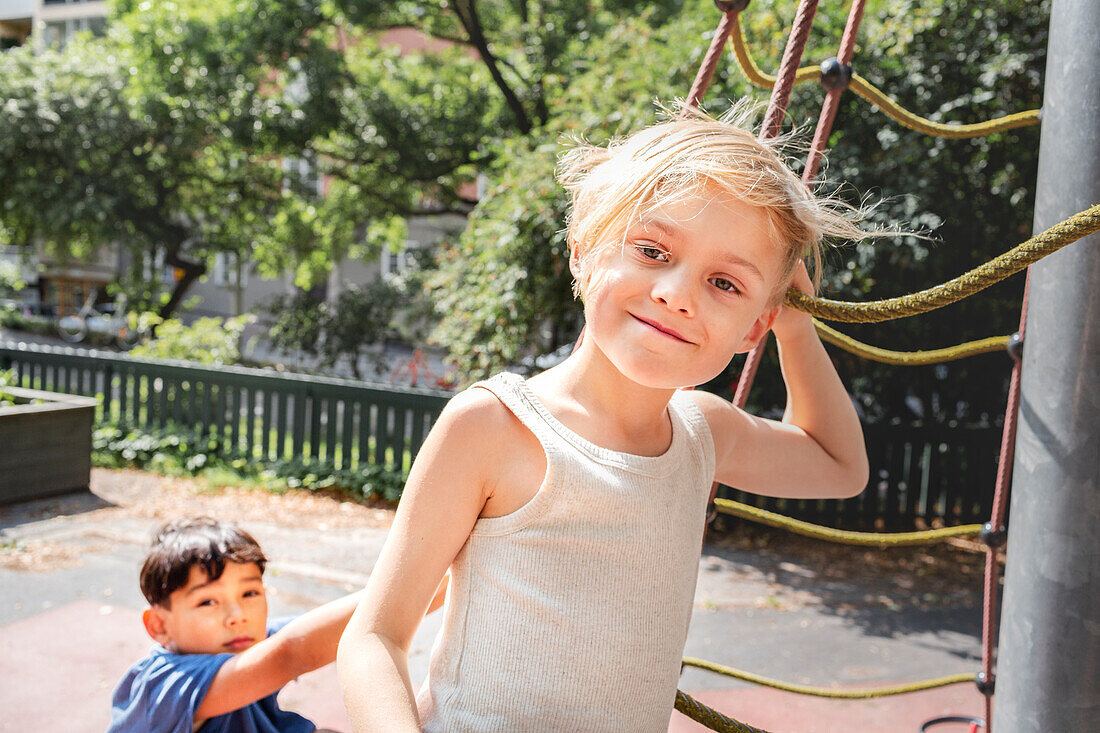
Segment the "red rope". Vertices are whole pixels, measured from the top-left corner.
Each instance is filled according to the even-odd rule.
[[[806,45],[819,0],[801,0],[784,52],[762,127],[761,137],[765,139],[776,137],[780,131],[799,64]]]
[[[1008,397],[991,514],[990,527],[995,532],[1000,531],[1004,524],[1008,489],[1013,466],[1021,388],[1022,358],[1014,363]],[[982,671],[988,684],[994,682],[993,663],[994,640],[993,635],[997,617],[997,589],[999,582],[999,548],[987,546],[983,592],[984,602],[982,641]],[[1018,335],[1023,338],[1025,332],[1030,274],[1029,267],[1023,297]],[[985,695],[985,707],[986,733],[992,733],[992,694]]]
[[[684,118],[688,113],[688,108],[697,107],[706,91],[723,53],[725,45],[733,26],[733,21],[740,11],[732,11],[723,14],[714,34],[712,41],[698,71],[687,98],[685,108],[679,117]]]
[[[817,8],[818,0],[802,0],[796,14],[765,115],[761,131],[761,139],[775,138],[781,130],[782,121],[787,108],[796,73],[803,53]],[[733,402],[739,409],[744,407],[761,360],[766,341],[766,337],[749,353],[739,378]]]
[[[839,106],[839,101],[843,93],[843,88],[829,90],[824,101],[802,179],[803,183],[809,186],[816,177]],[[864,10],[865,0],[855,0],[852,5],[836,58],[841,66],[847,66],[851,63],[856,39]]]

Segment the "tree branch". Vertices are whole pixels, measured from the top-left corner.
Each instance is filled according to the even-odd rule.
[[[476,0],[451,0],[452,7],[470,38],[472,44],[478,51],[496,85],[503,95],[507,105],[515,118],[520,132],[528,134],[533,126],[529,116],[515,92],[508,84],[501,73],[497,59],[490,50],[476,10]]]
[[[186,292],[195,281],[207,272],[206,263],[184,259],[180,254],[180,242],[165,247],[165,263],[183,271],[183,276],[177,281],[168,301],[159,309],[159,314],[162,318],[169,319],[182,300]]]

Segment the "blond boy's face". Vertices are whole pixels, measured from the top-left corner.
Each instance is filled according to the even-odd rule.
[[[192,566],[187,584],[171,594],[169,607],[155,606],[145,612],[144,621],[150,636],[164,647],[177,653],[196,654],[239,653],[265,638],[267,634],[267,601],[260,568],[254,563],[227,562],[220,577],[212,581],[201,566]]]
[[[719,375],[736,353],[750,350],[769,328],[778,309],[771,300],[782,269],[782,251],[773,240],[766,212],[741,200],[702,192],[656,208],[628,230],[623,248],[606,254],[594,261],[585,299],[586,333],[584,344],[591,340],[625,376],[643,385],[660,389],[699,385]]]

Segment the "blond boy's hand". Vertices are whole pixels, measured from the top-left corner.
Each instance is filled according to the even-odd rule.
[[[814,329],[812,319],[810,315],[783,304],[772,326],[772,330],[778,340],[782,343],[791,341],[809,334],[814,334]],[[799,262],[796,267],[789,286],[809,295],[814,295],[814,288],[806,267],[804,263]]]

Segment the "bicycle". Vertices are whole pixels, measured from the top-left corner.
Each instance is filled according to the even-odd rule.
[[[137,329],[131,328],[126,310],[126,298],[120,295],[115,304],[97,309],[94,304],[98,292],[93,288],[78,313],[64,316],[58,319],[57,329],[60,337],[70,343],[79,343],[84,341],[91,332],[108,336],[120,350],[128,350],[137,344],[141,336]]]

